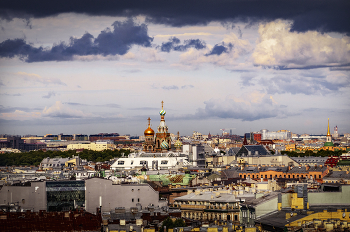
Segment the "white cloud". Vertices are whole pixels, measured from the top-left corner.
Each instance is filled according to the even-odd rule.
[[[67,85],[61,81],[61,80],[57,78],[53,78],[41,77],[40,75],[33,73],[19,72],[15,73],[15,74],[21,78],[22,78],[28,81],[41,83],[46,85],[50,84],[65,85],[63,86]]]
[[[39,112],[27,112],[20,110],[15,110],[14,112],[6,113],[1,113],[0,116],[1,119],[10,120],[25,120],[39,118],[41,117],[41,113]]]
[[[166,60],[161,56],[157,50],[158,49],[145,47],[140,47],[139,50],[139,54],[135,57],[138,59],[142,61],[149,62],[162,62]]]
[[[329,67],[342,65],[350,63],[350,37],[345,36],[342,38],[334,38],[326,34],[322,34],[315,31],[310,31],[303,33],[291,32],[291,23],[279,20],[259,25],[259,32],[260,36],[255,49],[252,55],[255,65],[272,66],[281,66],[284,68],[301,68],[317,66],[325,66]]]
[[[285,117],[287,112],[283,111],[281,106],[270,96],[258,91],[254,91],[240,97],[233,95],[226,96],[226,99],[211,99],[203,103],[206,105],[204,109],[199,108],[194,116],[201,118],[208,118],[212,117],[225,118],[240,119],[244,121],[253,121],[266,118],[281,117]]]
[[[303,70],[279,70],[271,77],[264,76],[258,80],[259,86],[264,87],[265,91],[270,94],[284,94],[289,93],[293,94],[318,95],[323,95],[333,93],[342,94],[342,92],[347,93],[350,86],[350,77],[349,73],[340,71],[331,71],[326,68],[321,69]]]
[[[46,108],[42,111],[42,115],[45,117],[62,118],[81,118],[90,117],[93,115],[89,113],[84,113],[83,111],[79,110],[73,109],[64,104],[63,105],[61,101],[56,101],[56,103],[50,107],[49,108],[45,107]]]
[[[207,49],[198,50],[191,48],[186,52],[180,55],[180,62],[184,65],[199,65],[205,63],[211,63],[215,65],[222,66],[234,66],[238,67],[244,65],[238,62],[237,59],[243,56],[248,54],[252,49],[251,45],[248,40],[239,39],[234,33],[230,33],[232,34],[225,35],[224,39],[223,39],[221,44],[226,44],[224,45],[233,44],[232,48],[227,52],[224,52],[219,55],[208,55],[213,48],[213,46],[208,45]]]
[[[121,56],[119,55],[109,55],[105,56],[101,55],[88,55],[82,56],[78,55],[74,55],[73,58],[73,60],[84,61],[92,61],[103,60],[112,61],[119,60]]]
[[[188,33],[174,34],[160,35],[156,35],[153,37],[160,37],[160,38],[164,37],[168,38],[169,37],[175,37],[190,36],[210,36],[214,34],[210,33],[202,32],[198,32],[196,33]]]

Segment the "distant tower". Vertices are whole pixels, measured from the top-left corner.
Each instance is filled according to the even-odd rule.
[[[329,121],[329,117],[328,119],[328,126],[327,131],[326,142],[324,143],[324,147],[330,147],[334,146],[333,142],[332,141],[332,137],[330,133]]]
[[[248,143],[246,137],[246,133],[244,136],[243,145],[248,145]]]
[[[164,102],[162,100],[162,108],[160,112],[159,113],[161,117],[161,119],[160,123],[158,127],[158,130],[156,134],[155,143],[155,147],[156,151],[160,152],[161,151],[167,151],[171,149],[171,142],[170,133],[168,132],[168,128],[166,125],[164,117],[166,113],[163,108],[163,104]]]
[[[154,131],[155,130],[151,129],[150,124],[151,119],[149,117],[148,119],[148,128],[144,131],[145,141],[143,145],[143,151],[148,152],[154,152]]]
[[[335,128],[334,126],[334,131],[333,136],[334,138],[338,138],[339,137],[337,125]]]
[[[174,145],[174,147],[175,147],[177,152],[180,152],[182,149],[182,142],[180,140],[179,131],[177,134],[177,140]]]

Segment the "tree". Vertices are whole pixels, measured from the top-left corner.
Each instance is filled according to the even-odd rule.
[[[167,229],[172,229],[176,227],[185,227],[186,225],[186,223],[180,218],[178,218],[174,221],[169,217],[165,219],[162,224],[161,229],[160,227],[159,232],[164,232],[164,226],[166,226],[166,232],[169,230]]]
[[[160,227],[159,232],[164,232],[164,227],[166,227],[166,232],[167,232],[169,228],[173,228],[174,222],[173,224],[173,220],[169,217],[165,219],[162,224],[161,229]]]
[[[177,218],[174,223],[173,228],[178,227],[186,227],[186,223],[180,218]]]

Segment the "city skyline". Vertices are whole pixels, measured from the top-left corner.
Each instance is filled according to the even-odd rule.
[[[147,117],[151,118],[152,129],[156,130],[160,120],[161,101],[164,101],[165,119],[171,133],[190,136],[194,130],[206,134],[222,134],[221,128],[234,128],[231,133],[241,135],[246,132],[266,129],[273,131],[285,129],[298,134],[327,134],[327,118],[329,118],[331,131],[337,125],[339,134],[350,133],[349,115],[350,111],[350,36],[349,16],[350,5],[349,1],[276,1],[272,0],[254,1],[215,1],[211,0],[197,1],[150,1],[106,2],[102,5],[96,1],[89,2],[81,1],[19,1],[0,3],[0,115],[0,134],[88,134],[117,132],[121,134],[142,135],[148,124]]]

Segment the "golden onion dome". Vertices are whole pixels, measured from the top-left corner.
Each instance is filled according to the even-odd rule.
[[[144,131],[144,135],[146,136],[147,135],[154,135],[154,130],[149,127]]]
[[[152,119],[148,118],[148,128],[144,131],[144,135],[147,136],[152,136],[150,135],[154,136],[154,131],[155,130],[151,129],[150,124],[150,120]]]

